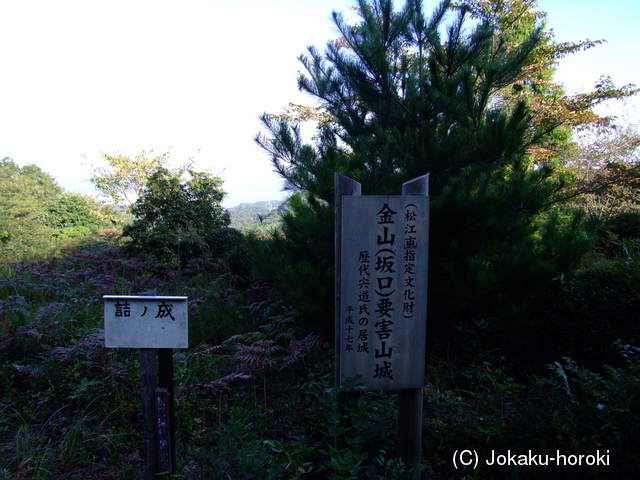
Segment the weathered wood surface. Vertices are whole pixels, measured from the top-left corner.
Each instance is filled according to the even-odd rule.
[[[145,464],[144,466],[145,480],[153,480],[158,472],[157,437],[156,430],[157,426],[155,396],[155,392],[157,384],[157,349],[140,349],[140,355],[142,386],[143,433],[143,439],[145,450]]]
[[[160,474],[166,472],[169,474],[173,473],[173,467],[174,463],[173,454],[173,447],[171,431],[170,408],[170,402],[172,401],[166,388],[157,388],[155,400],[156,408],[156,418],[157,422],[156,430],[157,440],[158,470]]]
[[[105,347],[110,348],[188,348],[188,297],[120,296],[104,295]]]
[[[174,368],[173,349],[158,349],[158,388],[167,391],[167,420],[169,428],[168,432],[169,436],[170,454],[170,460],[169,464],[172,472],[176,462],[175,427],[175,399],[174,376]]]
[[[422,196],[350,196],[342,198],[341,212],[340,317],[338,352],[340,356],[340,382],[343,387],[351,388],[360,385],[367,389],[396,389],[421,387],[424,383],[424,364],[425,352],[429,198]]]
[[[399,390],[398,405],[398,451],[405,464],[411,469],[414,469],[413,479],[418,480],[420,475],[418,469],[422,455],[422,417],[424,396],[423,385],[419,387]],[[402,191],[403,196],[421,196],[428,197],[429,191],[429,175],[424,175],[404,184]],[[427,242],[429,234],[429,223],[427,223]]]
[[[359,395],[364,392],[344,392],[359,383],[368,389],[389,388],[398,389],[398,453],[409,468],[414,470],[414,479],[419,478],[418,466],[421,460],[422,418],[426,333],[429,218],[428,174],[403,184],[401,197],[361,197],[361,184],[336,173],[335,177],[336,205],[336,385],[342,389],[338,405],[345,401],[345,395]],[[364,345],[365,339],[373,339],[374,343]],[[336,447],[340,447],[340,438],[336,437]],[[371,217],[377,217],[377,221],[370,222]],[[361,288],[368,283],[370,289]]]
[[[335,351],[336,373],[335,378],[336,386],[340,386],[340,380],[339,367],[341,360],[341,355],[339,346],[340,340],[339,334],[341,326],[340,312],[342,308],[341,293],[341,278],[339,272],[341,271],[342,255],[341,250],[342,228],[341,216],[343,197],[348,196],[357,196],[361,195],[361,184],[356,181],[338,173],[334,173],[335,200],[335,273],[335,333]]]

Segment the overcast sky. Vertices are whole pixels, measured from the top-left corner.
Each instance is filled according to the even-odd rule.
[[[199,169],[222,175],[228,195],[225,205],[284,198],[279,177],[275,174],[265,153],[252,140],[261,128],[257,117],[264,112],[280,112],[289,102],[310,104],[311,100],[297,91],[296,78],[300,65],[296,57],[310,44],[322,46],[337,33],[330,20],[331,9],[347,12],[353,0],[0,0],[0,157],[11,156],[18,164],[36,163],[68,189],[91,194],[88,165],[98,163],[102,153],[134,154],[143,150],[161,153],[169,150],[177,163],[194,156]],[[553,28],[559,41],[605,38],[609,43],[564,60],[556,76],[572,93],[591,88],[601,75],[608,74],[617,86],[640,82],[636,26],[640,19],[640,3],[636,0],[540,0],[540,9],[548,12],[549,27]],[[624,111],[637,113],[639,102],[635,98]],[[424,1],[429,10],[436,3]]]

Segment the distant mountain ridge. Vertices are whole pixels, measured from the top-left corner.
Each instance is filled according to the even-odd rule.
[[[233,207],[228,208],[229,211],[250,208],[256,208],[258,209],[262,207],[266,207],[268,209],[272,208],[276,208],[285,201],[279,200],[263,200],[265,201],[260,201],[252,203],[241,203]]]
[[[242,203],[234,207],[227,208],[231,218],[231,224],[230,226],[244,232],[253,231],[264,233],[270,231],[279,226],[280,218],[280,213],[286,209],[287,202],[282,200],[266,200],[252,203]]]

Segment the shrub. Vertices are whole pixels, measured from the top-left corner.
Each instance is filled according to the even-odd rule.
[[[213,258],[222,259],[228,256],[233,249],[245,244],[245,237],[239,230],[229,227],[212,230],[206,237],[206,242],[209,248],[209,253]]]
[[[639,263],[620,260],[580,270],[569,279],[559,280],[555,283],[540,309],[540,320],[527,338],[528,349],[524,344],[521,352],[522,358],[529,355],[542,363],[547,363],[553,359],[565,356],[570,357],[582,364],[592,367],[615,363],[619,357],[611,347],[613,341],[620,339],[625,343],[636,344],[640,343],[640,332],[637,327],[640,308],[640,267]]]
[[[640,466],[636,452],[637,440],[640,434],[637,418],[640,411],[640,349],[614,341],[612,348],[621,367],[601,366],[595,371],[581,367],[571,359],[567,358],[549,365],[551,377],[537,379],[528,393],[528,401],[520,409],[501,440],[501,448],[515,450],[519,444],[524,451],[532,446],[532,439],[535,439],[535,448],[553,455],[558,450],[564,454],[593,454],[598,451],[602,454],[608,453],[610,462],[607,466],[595,466],[571,467],[571,476],[578,478],[634,478]],[[567,478],[569,472],[567,468],[549,466],[523,473],[515,478],[535,478],[538,473],[547,478]]]
[[[130,249],[136,252],[143,252],[150,257],[171,265],[182,266],[195,257],[202,256],[209,250],[204,237],[212,231],[228,225],[230,221],[229,213],[221,207],[221,203],[225,195],[221,187],[222,179],[206,173],[189,171],[189,180],[183,180],[178,173],[164,168],[160,168],[150,176],[145,191],[131,209],[136,219],[133,224],[124,228],[123,235],[131,238]]]
[[[251,271],[251,263],[249,259],[249,251],[247,242],[245,237],[239,230],[229,227],[214,230],[206,236],[206,243],[208,246],[208,253],[212,258],[222,260],[233,274],[243,277],[248,277]]]
[[[621,238],[640,238],[640,210],[633,210],[631,211],[623,212],[616,215],[607,220],[604,225],[604,228],[613,234]]]

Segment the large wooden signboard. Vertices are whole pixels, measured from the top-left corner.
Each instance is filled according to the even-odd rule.
[[[424,364],[425,354],[429,200],[427,196],[355,196],[341,196],[340,229],[340,279],[338,336],[339,382],[342,387],[374,390],[420,388],[424,385]]]
[[[177,296],[124,296],[104,295],[105,347],[110,348],[188,348],[188,304],[187,297]]]

